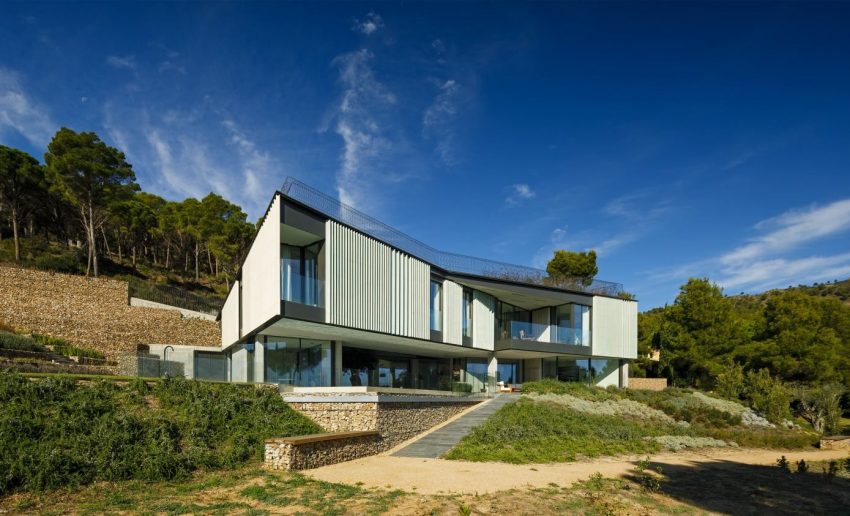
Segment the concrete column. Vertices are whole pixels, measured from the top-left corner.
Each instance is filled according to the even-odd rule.
[[[498,361],[496,357],[495,353],[491,353],[488,358],[488,370],[487,368],[488,375],[488,390],[490,387],[489,383],[490,377],[492,377],[494,382],[496,381]]]
[[[264,337],[262,336],[255,336],[255,351],[254,355],[255,361],[255,383],[264,383],[266,380],[265,376],[264,357],[265,352]]]
[[[332,344],[334,369],[333,374],[333,381],[332,379],[333,386],[340,386],[342,381],[342,342],[338,341],[334,341]]]
[[[535,358],[533,359],[524,359],[524,375],[523,382],[542,380],[542,358]]]
[[[624,388],[628,388],[629,378],[629,361],[623,361],[621,367],[621,379],[620,386]]]

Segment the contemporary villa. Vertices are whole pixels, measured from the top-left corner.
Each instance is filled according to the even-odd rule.
[[[227,381],[274,383],[308,387],[361,386],[477,392],[491,392],[498,382],[513,384],[544,378],[623,386],[628,382],[628,362],[637,356],[637,301],[620,298],[622,285],[600,281],[556,283],[549,279],[545,271],[438,251],[296,180],[288,179],[272,200],[220,314],[222,354],[196,354],[194,368],[200,376],[206,361],[223,362]]]

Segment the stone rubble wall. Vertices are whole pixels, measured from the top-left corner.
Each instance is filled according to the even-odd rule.
[[[635,390],[645,390],[660,391],[667,388],[667,378],[628,378],[628,388]]]
[[[220,331],[216,322],[183,317],[178,311],[128,306],[128,282],[99,278],[91,278],[11,267],[0,266],[0,320],[22,330],[61,338],[77,346],[97,350],[112,358],[128,352],[136,352],[138,344],[175,344],[220,347]]]
[[[330,433],[378,430],[379,436],[370,437],[344,438],[304,444],[291,444],[279,439],[271,439],[265,442],[265,466],[275,469],[308,469],[351,460],[380,453],[416,436],[445,421],[483,400],[479,399],[442,401],[437,397],[422,396],[422,401],[387,401],[387,395],[382,400],[376,396],[374,402],[345,402],[341,401],[323,402],[310,401],[306,402],[288,401],[290,406],[311,419]]]
[[[264,461],[267,467],[274,470],[304,470],[347,461],[378,454],[383,451],[380,435],[368,435],[367,436],[341,437],[337,439],[301,444],[294,444],[278,440],[270,440],[266,442]]]

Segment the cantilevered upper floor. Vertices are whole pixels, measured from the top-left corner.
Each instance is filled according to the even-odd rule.
[[[280,191],[276,192],[221,312],[222,347],[252,340],[259,333],[365,342],[399,351],[414,350],[444,357],[496,353],[505,358],[526,358],[560,354],[635,359],[637,348],[637,302],[620,298],[622,285],[608,282],[552,282],[543,270],[438,251],[296,180],[287,179]]]

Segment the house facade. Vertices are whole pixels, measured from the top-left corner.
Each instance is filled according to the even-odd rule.
[[[220,314],[222,348],[228,381],[262,382],[303,387],[363,386],[474,392],[491,392],[497,383],[514,384],[545,378],[625,386],[628,380],[628,364],[637,354],[637,302],[620,298],[621,285],[604,282],[553,284],[541,270],[441,252],[408,236],[298,181],[288,179],[272,200]]]

